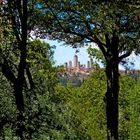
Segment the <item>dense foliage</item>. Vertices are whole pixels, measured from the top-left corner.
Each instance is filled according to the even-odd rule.
[[[29,41],[28,58],[28,64],[30,68],[34,81],[35,86],[34,90],[30,90],[26,89],[24,90],[26,110],[25,114],[26,118],[25,122],[26,124],[26,135],[31,135],[29,139],[53,139],[60,140],[67,139],[78,140],[82,139],[86,140],[93,139],[97,139],[101,140],[106,139],[106,127],[105,110],[104,95],[106,88],[106,80],[105,73],[100,69],[92,73],[88,78],[84,80],[81,86],[76,86],[70,81],[64,85],[60,84],[56,74],[57,68],[52,68],[52,55],[53,51],[51,47],[47,44],[39,40]],[[120,114],[119,121],[119,134],[120,140],[127,140],[132,139],[137,140],[139,137],[140,128],[139,125],[139,97],[140,99],[139,88],[140,82],[139,78],[134,80],[132,76],[121,76],[120,83],[120,93],[119,104],[120,108],[119,113]],[[0,90],[1,102],[1,132],[1,137],[10,139],[15,138],[16,134],[16,111],[15,99],[13,95],[13,91],[12,86],[1,73],[1,86]]]
[[[97,54],[104,57],[105,70],[107,79],[106,80],[107,84],[107,88],[105,96],[106,104],[107,133],[108,139],[111,140],[118,140],[118,121],[119,115],[118,111],[119,111],[118,107],[119,91],[119,64],[127,57],[133,52],[136,54],[140,53],[139,44],[140,46],[139,37],[140,32],[139,27],[139,14],[140,6],[139,8],[140,3],[137,1],[128,1],[116,0],[112,1],[112,0],[107,1],[101,0],[88,0],[90,1],[69,0],[49,1],[43,0],[39,2],[41,9],[37,10],[40,14],[38,19],[43,17],[42,21],[37,27],[41,30],[37,31],[43,35],[48,35],[49,38],[53,39],[57,39],[63,41],[67,44],[69,44],[75,47],[80,47],[83,45],[90,43],[95,43],[100,50],[101,51],[101,55],[94,48],[93,52]],[[42,25],[40,29],[40,24]],[[47,28],[45,27],[47,23]]]
[[[95,139],[102,140],[106,139],[111,140],[138,140],[140,136],[140,106],[140,79],[135,75],[120,75],[118,67],[120,62],[124,63],[124,59],[134,51],[137,55],[139,52],[139,36],[140,32],[139,27],[139,1],[124,1],[120,0],[110,1],[91,0],[87,1],[71,0],[34,0],[30,1],[26,0],[3,0],[0,9],[0,139],[5,140],[16,139],[25,140],[91,140]],[[67,44],[70,44],[74,47],[84,45],[90,42],[96,43],[100,50],[89,47],[89,55],[105,65],[105,71],[100,69],[97,64],[93,72],[86,78],[81,80],[76,74],[71,77],[67,77],[67,74],[59,75],[61,73],[65,73],[63,67],[54,66],[53,56],[54,48],[45,42],[41,41],[38,37],[62,40]]]

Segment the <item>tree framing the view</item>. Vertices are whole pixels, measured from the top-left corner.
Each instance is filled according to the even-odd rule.
[[[114,1],[95,1],[91,0],[87,1],[71,0],[49,1],[41,0],[40,3],[41,12],[40,13],[40,17],[44,17],[40,24],[37,28],[41,27],[39,32],[42,32],[44,35],[44,31],[48,31],[50,39],[57,39],[65,42],[65,43],[73,45],[75,47],[81,46],[82,44],[89,43],[96,43],[103,55],[106,63],[105,69],[107,81],[107,89],[104,100],[106,104],[107,131],[107,140],[118,140],[118,107],[119,85],[119,69],[118,67],[120,62],[125,58],[129,56],[134,51],[137,55],[139,52],[139,10],[140,8],[137,1],[128,1],[130,2],[118,0]]]
[[[26,79],[25,81],[25,72],[26,72],[28,76],[27,76],[30,80],[28,81],[32,82],[32,83],[29,84],[33,84],[31,74],[29,68],[27,68],[27,61],[26,63],[27,55],[27,49],[28,29],[28,0],[17,0],[19,1],[13,0],[7,0],[9,1],[4,0],[3,2],[3,6],[1,6],[5,8],[1,8],[1,16],[7,21],[3,21],[3,22],[7,22],[7,25],[9,25],[9,35],[13,36],[13,40],[9,40],[9,42],[14,42],[14,46],[18,48],[20,53],[19,58],[19,62],[18,66],[17,71],[18,72],[14,73],[9,63],[9,61],[7,58],[3,58],[4,60],[2,64],[1,65],[3,75],[7,78],[7,80],[11,82],[13,86],[15,99],[16,100],[17,114],[17,131],[16,129],[17,137],[18,135],[21,139],[21,140],[25,139],[23,134],[25,130],[25,126],[24,123],[25,119],[23,113],[24,115],[25,107],[23,91],[25,86]],[[12,48],[12,43],[11,46]]]
[[[0,132],[0,138],[5,139],[10,133],[14,133],[14,137],[19,138],[22,140],[28,139],[41,138],[42,132],[45,138],[68,139],[84,138],[89,139],[94,137],[98,137],[100,131],[97,129],[93,135],[91,133],[83,132],[87,128],[80,121],[80,115],[77,120],[76,115],[72,110],[73,106],[70,102],[70,108],[64,109],[69,101],[68,93],[74,99],[73,102],[77,99],[83,100],[86,90],[81,89],[78,94],[78,98],[74,96],[77,95],[78,87],[73,88],[71,85],[69,92],[67,87],[56,86],[58,81],[55,70],[52,66],[51,58],[53,54],[52,48],[49,44],[43,43],[39,40],[32,41],[29,39],[31,31],[36,37],[47,38],[61,41],[73,47],[80,47],[94,42],[98,47],[100,51],[91,50],[95,53],[92,55],[102,58],[102,55],[105,66],[106,84],[101,85],[103,89],[102,91],[97,87],[92,90],[90,88],[89,82],[84,86],[88,86],[88,96],[91,92],[94,92],[89,99],[87,95],[86,99],[91,101],[89,105],[92,110],[92,97],[93,95],[95,100],[99,93],[101,93],[101,95],[98,101],[99,102],[106,105],[107,134],[105,136],[105,125],[101,123],[105,121],[104,117],[101,122],[96,122],[96,124],[101,124],[103,127],[103,134],[102,138],[107,136],[107,140],[118,140],[120,135],[118,133],[118,125],[119,111],[118,104],[120,95],[122,99],[121,105],[123,106],[123,100],[125,103],[123,96],[119,94],[128,90],[129,82],[125,91],[121,88],[119,80],[119,65],[126,57],[130,56],[132,52],[139,55],[140,35],[140,3],[136,0],[131,1],[125,0],[106,1],[104,0],[90,0],[88,1],[82,0],[9,0],[3,0],[2,3],[0,17],[0,34],[0,59],[1,57],[0,66],[1,70],[0,73],[2,85],[0,92],[1,98],[0,102],[1,108],[0,123],[1,121]],[[124,108],[120,107],[123,111],[120,117],[129,122],[129,110],[124,111],[129,105],[126,102]],[[97,121],[90,117],[92,113],[96,118],[96,113],[92,112],[86,107],[84,108],[90,112],[89,120]],[[97,78],[89,78],[93,83],[100,78],[96,72]],[[127,131],[123,137],[130,137]],[[101,114],[104,116],[104,107],[103,105]],[[104,104],[100,99],[104,95]],[[75,107],[81,109],[81,104],[77,107],[75,103]],[[121,124],[121,129],[127,124]],[[130,96],[127,100],[131,99],[133,95],[128,95]],[[96,105],[95,110],[101,107]],[[104,93],[105,87],[107,88],[105,95]],[[79,95],[83,95],[81,99],[79,97]],[[80,123],[84,126],[80,128]],[[139,101],[134,98],[135,102]],[[138,118],[139,114],[135,113]],[[15,104],[11,107],[8,107],[13,104]]]

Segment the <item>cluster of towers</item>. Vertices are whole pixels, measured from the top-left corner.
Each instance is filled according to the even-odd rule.
[[[67,74],[71,75],[76,74],[82,74],[81,78],[82,77],[90,74],[90,72],[94,71],[93,60],[91,57],[89,61],[87,61],[87,65],[80,64],[80,62],[78,60],[78,56],[76,55],[74,55],[74,59],[72,63],[72,61],[67,62],[69,63],[66,62],[64,65],[64,67],[67,72]],[[132,70],[119,70],[120,74],[139,74],[140,72],[140,70],[136,70],[134,69]]]
[[[72,64],[72,61],[69,61],[69,63],[66,62],[64,65],[64,67],[67,71],[67,69],[72,69],[72,68],[77,70],[84,69],[92,69],[93,61],[93,59],[90,59],[90,61],[87,61],[87,66],[85,65],[81,65],[79,61],[78,60],[78,56],[76,55],[74,55],[74,59]]]

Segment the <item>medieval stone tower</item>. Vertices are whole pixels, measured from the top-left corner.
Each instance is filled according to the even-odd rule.
[[[78,66],[78,56],[76,54],[74,57],[74,68],[77,68]]]

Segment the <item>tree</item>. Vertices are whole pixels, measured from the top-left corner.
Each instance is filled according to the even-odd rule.
[[[3,74],[12,85],[14,89],[14,95],[16,100],[17,112],[17,135],[22,139],[20,140],[24,139],[24,135],[25,127],[24,122],[25,120],[24,115],[25,107],[23,91],[26,86],[26,77],[29,81],[29,82],[31,89],[35,86],[34,85],[31,73],[29,68],[27,64],[27,45],[31,30],[31,26],[33,26],[33,20],[31,23],[31,16],[33,12],[34,5],[36,1],[20,0],[8,0],[4,0],[2,4],[1,10],[1,14],[3,25],[8,24],[9,28],[8,28],[10,32],[7,31],[5,36],[2,38],[7,38],[7,36],[8,36],[12,37],[8,39],[6,43],[12,46],[14,46],[13,51],[18,50],[17,56],[18,63],[15,64],[3,55],[1,64],[2,72]],[[4,29],[4,34],[6,30]],[[18,66],[15,68],[16,64]],[[14,71],[13,69],[14,66]]]
[[[139,107],[140,103],[140,94],[139,90],[140,84],[140,79],[136,80],[135,81],[134,85],[135,84],[131,90],[131,91],[129,95],[126,99],[128,99],[130,101],[129,104],[130,106],[129,107],[130,123],[130,129],[129,127],[130,131],[129,134],[130,134],[129,138],[132,139],[136,140],[139,139],[140,135],[140,122],[139,124],[140,118],[140,105]]]
[[[27,67],[26,59],[27,55],[27,42],[28,34],[27,36],[28,25],[27,27],[28,14],[27,9],[28,1],[26,0],[22,1],[22,0],[20,1],[7,1],[8,9],[9,10],[8,12],[10,16],[10,20],[12,24],[13,31],[16,38],[16,42],[18,47],[20,51],[20,61],[18,67],[17,76],[13,75],[15,74],[11,72],[11,73],[13,77],[14,81],[10,81],[12,82],[14,87],[14,92],[16,101],[17,111],[18,109],[17,119],[18,123],[17,124],[17,134],[21,139],[22,140],[24,139],[24,134],[25,128],[24,123],[25,119],[23,115],[24,111],[25,111],[25,107],[23,94],[23,90],[25,78],[25,71]]]
[[[2,14],[2,23],[4,26],[2,41],[0,43],[0,56],[1,60],[0,63],[2,79],[4,76],[5,84],[10,85],[10,89],[7,85],[8,94],[10,91],[13,93],[12,100],[9,104],[15,103],[15,105],[11,117],[8,116],[5,123],[6,115],[3,115],[3,106],[1,107],[2,115],[1,119],[4,120],[1,124],[0,131],[4,140],[6,138],[3,134],[3,128],[6,124],[9,129],[14,135],[22,140],[29,139],[43,138],[45,134],[45,138],[59,139],[73,137],[71,133],[73,129],[67,134],[66,134],[71,126],[69,121],[69,126],[67,129],[67,119],[65,123],[65,117],[62,117],[63,112],[60,111],[64,108],[58,105],[58,99],[54,95],[55,93],[54,88],[57,82],[56,78],[56,74],[52,66],[52,56],[53,52],[51,47],[47,44],[38,40],[31,41],[29,38],[30,36],[30,32],[34,26],[35,20],[37,19],[31,18],[33,13],[35,15],[37,14],[35,11],[33,12],[33,7],[35,7],[37,1],[16,0],[12,1],[11,0],[7,1],[4,1],[3,6],[0,10]],[[6,98],[10,99],[5,92],[0,97],[6,96]],[[14,116],[13,122],[8,122],[7,119],[9,120]],[[9,136],[5,135],[12,140],[13,136]],[[11,124],[13,129],[11,131]],[[2,91],[5,86],[3,85]],[[4,99],[2,98],[2,104]],[[76,134],[73,135],[76,137]]]
[[[105,107],[105,103],[102,101],[104,97],[104,93],[106,89],[106,85],[105,80],[106,78],[104,73],[103,70],[97,70],[90,74],[90,75],[88,78],[84,80],[84,82],[81,86],[73,96],[73,97],[71,100],[71,104],[75,110],[77,118],[78,118],[82,121],[81,122],[78,128],[83,127],[85,128],[85,132],[92,138],[90,139],[96,139],[101,140],[106,139],[106,130]]]
[[[32,78],[34,79],[34,86],[33,90],[32,87],[29,76],[25,75],[25,86],[22,92],[23,93],[25,109],[24,114],[24,125],[25,129],[23,134],[24,138],[28,140],[33,139],[40,139],[44,137],[44,139],[50,138],[55,139],[63,139],[63,137],[71,137],[76,136],[72,130],[70,123],[66,118],[70,115],[69,110],[65,109],[63,102],[62,96],[56,93],[59,89],[55,88],[58,82],[56,73],[55,68],[52,67],[53,62],[52,60],[53,48],[48,44],[39,40],[32,41],[28,41],[27,50],[27,59],[28,69],[29,67],[32,74]],[[1,136],[0,137],[2,139],[8,138],[11,139],[20,135],[14,134],[17,129],[17,108],[16,108],[14,92],[13,88],[13,84],[7,80],[7,79],[0,70],[0,79],[1,84],[0,97],[0,108],[1,112],[0,119],[1,124],[0,129]],[[20,57],[16,55],[20,52],[18,49],[13,51],[15,48],[15,46],[10,46],[2,46],[2,51],[4,56],[11,61],[7,64],[10,64],[12,71],[16,71],[17,65],[18,67],[19,58]],[[30,75],[28,70],[25,71]],[[72,131],[69,132],[69,127]],[[13,62],[12,65],[10,62]],[[69,125],[68,127],[67,129],[67,125]],[[14,67],[13,65],[14,62]]]
[[[3,39],[1,42],[1,50],[0,48],[1,54],[1,63],[2,72],[3,74],[10,83],[14,89],[14,95],[16,102],[17,112],[17,127],[16,131],[17,135],[18,136],[22,139],[25,139],[24,134],[26,128],[25,127],[25,115],[24,117],[25,111],[25,99],[24,90],[28,88],[27,85],[26,81],[28,78],[29,87],[31,91],[34,87],[34,84],[30,70],[29,65],[27,65],[27,47],[28,39],[30,35],[31,27],[32,22],[28,25],[30,19],[29,17],[29,13],[32,14],[34,3],[34,1],[30,2],[26,0],[22,0],[18,1],[14,0],[16,1],[4,1],[1,10],[2,24],[4,28],[3,31]],[[4,48],[3,43],[9,47],[10,45],[10,48]],[[11,58],[10,55],[5,53],[10,53],[11,52]],[[7,49],[11,50],[6,52]]]
[[[132,51],[139,53],[139,18],[139,2],[135,1],[123,1],[119,0],[111,1],[95,1],[91,0],[87,1],[81,1],[77,0],[71,1],[72,0],[48,1],[43,0],[39,2],[40,8],[38,11],[40,14],[38,18],[39,19],[43,17],[42,21],[38,27],[43,35],[44,33],[44,29],[46,33],[50,33],[50,38],[64,41],[68,44],[74,45],[73,47],[81,46],[81,44],[89,43],[96,43],[103,55],[105,60],[106,64],[105,70],[107,79],[107,91],[104,100],[106,104],[107,129],[107,140],[113,139],[118,140],[118,106],[119,84],[119,72],[118,65],[122,60],[130,55]]]

